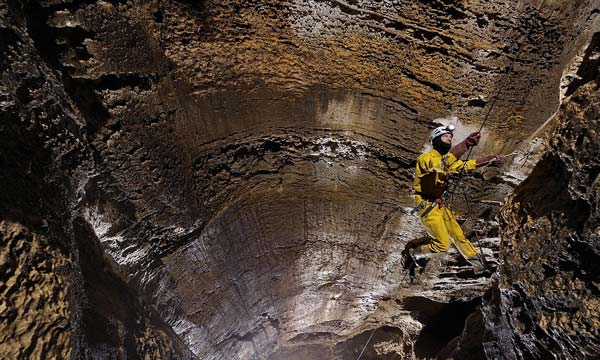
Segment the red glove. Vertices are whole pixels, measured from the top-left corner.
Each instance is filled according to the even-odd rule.
[[[480,140],[481,136],[480,132],[475,132],[473,133],[472,133],[464,140],[468,148],[469,147],[477,146]]]
[[[438,206],[441,209],[444,205],[444,200],[441,198],[437,198],[436,197],[435,202]]]
[[[483,166],[488,165],[493,166],[501,164],[504,159],[502,156],[496,155],[492,155],[488,156],[482,157],[476,160],[476,165],[479,166]]]
[[[475,132],[473,133],[472,133],[466,138],[461,142],[451,148],[450,152],[452,152],[458,160],[468,149],[469,148],[478,144],[481,137],[481,135],[479,132]]]
[[[456,159],[460,159],[460,158],[468,149],[468,147],[466,143],[466,140],[464,140],[451,148],[450,152],[455,155]]]

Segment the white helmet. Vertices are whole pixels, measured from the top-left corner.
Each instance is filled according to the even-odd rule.
[[[448,133],[452,134],[455,128],[453,125],[446,125],[435,128],[434,130],[433,130],[430,137],[430,141],[433,141],[435,138]]]

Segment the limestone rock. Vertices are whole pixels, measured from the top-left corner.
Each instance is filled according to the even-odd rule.
[[[511,194],[502,210],[502,222],[501,265],[496,282],[484,299],[484,307],[470,319],[463,335],[458,342],[453,356],[457,358],[471,358],[469,354],[484,354],[493,359],[551,358],[578,359],[599,357],[600,345],[598,302],[598,277],[600,254],[598,246],[598,200],[599,138],[598,107],[600,103],[598,63],[600,37],[596,34],[587,50],[584,64],[580,70],[581,80],[577,88],[564,103],[559,111],[557,129],[552,135],[548,150],[537,164],[528,178]]]
[[[9,338],[0,347],[8,357],[42,353],[75,358],[329,359],[370,358],[401,358],[463,355],[470,349],[473,357],[540,358],[569,351],[597,355],[595,264],[597,207],[596,50],[580,55],[590,39],[599,10],[597,2],[515,1],[236,1],[53,0],[49,1],[0,1],[0,166],[0,201],[5,279],[1,312],[17,318],[1,318]],[[411,286],[403,254],[406,246],[426,236],[417,219],[410,215],[414,160],[425,146],[436,117],[457,115],[457,139],[483,126],[484,139],[473,155],[521,151],[522,157],[499,169],[487,169],[463,180],[453,203],[468,234],[499,270],[482,309],[477,311],[492,275],[476,276],[455,251],[433,260]],[[39,290],[36,294],[54,294],[56,307],[16,309],[15,302],[40,304],[10,283],[18,279]],[[563,124],[550,146],[531,146],[529,139],[554,126]],[[21,330],[18,325],[47,315],[52,308],[57,321]],[[504,199],[518,185],[499,222],[494,219]],[[551,123],[547,123],[562,100],[568,101]],[[527,158],[522,150],[534,150],[539,155]],[[544,243],[550,234],[563,240]],[[569,251],[563,259],[551,255]]]

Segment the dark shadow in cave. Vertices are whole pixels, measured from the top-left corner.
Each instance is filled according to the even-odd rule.
[[[376,350],[377,344],[384,343],[395,342],[404,347],[404,353],[410,353],[412,344],[409,343],[403,344],[403,330],[399,328],[387,326],[383,326],[375,329],[366,331],[345,341],[341,342],[336,345],[335,351],[338,359],[357,359],[360,354],[360,360],[400,360],[404,358],[395,351],[386,352],[382,349]]]
[[[96,39],[96,33],[79,26],[73,28],[65,27],[54,27],[48,24],[55,11],[75,11],[86,4],[95,2],[91,0],[79,0],[65,4],[51,5],[45,6],[37,2],[28,2],[24,9],[29,34],[34,41],[35,47],[48,66],[57,71],[67,93],[84,116],[88,135],[92,137],[109,121],[110,115],[98,94],[102,90],[116,90],[124,87],[137,88],[148,90],[155,84],[159,83],[173,67],[172,63],[162,55],[163,50],[159,49],[162,65],[158,66],[153,73],[105,74],[96,78],[88,78],[80,76],[74,76],[75,69],[63,60],[65,55],[70,48],[75,52],[77,61],[88,61],[93,56],[86,50],[85,39]],[[121,0],[114,0],[109,2],[119,4]],[[164,21],[162,13],[159,20]]]
[[[477,306],[481,304],[481,296],[468,301],[458,301],[450,303],[440,303],[423,297],[415,296],[404,298],[403,303],[404,307],[411,312],[416,319],[425,325],[421,332],[417,337],[414,346],[414,352],[417,358],[431,358],[436,356],[452,339],[461,334],[465,325],[465,321],[468,316],[476,310]]]

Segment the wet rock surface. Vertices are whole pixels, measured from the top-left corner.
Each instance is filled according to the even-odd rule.
[[[483,311],[476,311],[490,285],[490,273],[477,277],[455,250],[430,262],[411,283],[402,250],[426,236],[417,219],[409,214],[414,160],[424,147],[435,116],[454,114],[460,117],[458,138],[476,129],[496,101],[485,127],[483,141],[474,154],[515,151],[554,114],[562,96],[592,100],[596,90],[589,83],[596,61],[592,52],[585,56],[568,82],[563,73],[586,42],[598,9],[595,3],[520,2],[262,1],[257,3],[193,1],[58,1],[1,2],[1,64],[2,158],[2,218],[10,228],[22,228],[28,243],[43,244],[48,264],[43,273],[64,275],[27,279],[56,296],[58,318],[45,327],[53,336],[41,337],[42,330],[18,332],[11,317],[0,314],[11,344],[24,344],[33,333],[35,345],[0,345],[0,353],[15,357],[42,352],[73,358],[332,359],[402,358],[448,356],[471,348],[474,359],[497,354],[506,346],[515,346],[506,358],[547,356],[531,349],[535,341],[559,355],[547,339],[557,330],[565,338],[553,346],[595,354],[598,326],[585,310],[595,303],[587,294],[594,275],[593,257],[557,263],[583,270],[585,275],[555,277],[555,297],[547,301],[533,297],[548,286],[539,276],[546,267],[532,267],[507,247],[529,246],[546,255],[532,235],[530,245],[520,244],[523,213],[542,220],[559,211],[533,212],[516,192],[505,209],[502,230],[494,219],[503,200],[527,174],[532,162],[520,172],[523,155],[501,169],[486,169],[465,180],[452,202],[469,237],[499,271],[493,291],[485,297]],[[544,195],[576,212],[581,205],[587,212],[570,220],[548,220],[539,236],[576,223],[563,236],[593,238],[594,197],[584,189],[595,186],[592,156],[576,159],[567,140],[553,147],[522,187],[552,187]],[[545,332],[522,337],[506,311],[521,308],[520,299],[536,299],[525,313],[543,321]],[[5,263],[8,275],[23,266],[37,266],[11,237],[2,232],[6,251],[23,260]],[[568,124],[573,115],[589,112],[578,127],[579,134],[595,116],[582,99],[556,120]],[[567,317],[544,315],[544,305],[560,303],[581,309]],[[592,179],[576,184],[544,171],[570,172],[574,157],[583,169],[570,179]],[[588,334],[572,337],[562,324],[568,320],[589,327]],[[577,144],[592,149],[593,130]],[[4,289],[3,296],[24,299],[26,294]],[[584,200],[572,200],[569,190],[576,185]],[[19,319],[45,312],[36,308],[18,314]],[[463,329],[486,335],[459,337]],[[590,338],[588,347],[567,346]],[[577,285],[573,300],[565,284]]]

